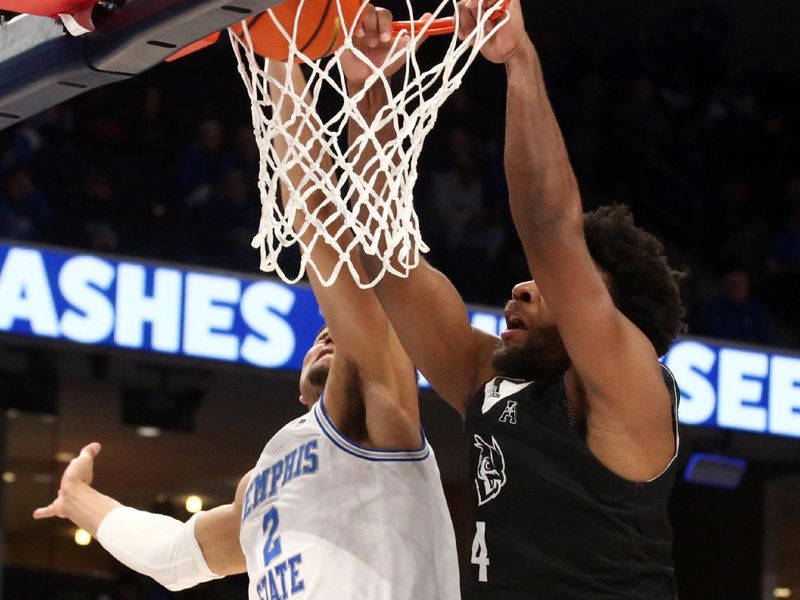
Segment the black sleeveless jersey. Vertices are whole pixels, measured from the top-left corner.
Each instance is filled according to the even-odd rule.
[[[674,600],[676,593],[671,552],[672,532],[666,509],[677,469],[675,459],[661,475],[647,483],[630,482],[612,473],[590,452],[569,408],[562,377],[553,382],[526,382],[497,377],[476,394],[467,409],[466,428],[471,446],[470,459],[476,515],[476,529],[472,545],[467,587],[481,600]],[[666,367],[663,374],[672,395],[677,449],[677,385]]]

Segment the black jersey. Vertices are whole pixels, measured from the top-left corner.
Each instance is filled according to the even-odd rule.
[[[569,408],[562,377],[553,382],[527,382],[497,376],[473,397],[467,410],[466,429],[471,443],[470,462],[476,511],[476,526],[467,585],[480,600],[674,600],[676,593],[671,553],[672,533],[666,510],[677,467],[674,459],[660,476],[645,484],[628,481],[611,472],[590,452]],[[664,376],[673,398],[677,455],[677,387],[671,373],[664,367]]]

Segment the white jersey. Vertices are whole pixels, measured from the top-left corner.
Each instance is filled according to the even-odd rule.
[[[265,445],[245,493],[240,538],[249,573],[249,600],[458,600],[460,596],[457,558],[454,533],[433,451],[424,438],[422,448],[412,451],[382,451],[362,448],[347,440],[333,424],[320,399],[308,414],[288,423]]]

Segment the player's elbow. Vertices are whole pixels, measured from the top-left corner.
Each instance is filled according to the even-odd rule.
[[[562,192],[558,194],[560,200],[551,202],[542,202],[537,205],[529,203],[514,210],[513,215],[518,232],[525,242],[528,237],[531,244],[568,240],[573,238],[578,239],[583,238],[583,214],[579,194],[576,189],[575,192]]]

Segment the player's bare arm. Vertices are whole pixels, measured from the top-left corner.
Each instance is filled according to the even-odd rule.
[[[511,3],[511,19],[483,49],[486,59],[506,65],[508,79],[507,118],[505,149],[505,164],[512,216],[522,243],[536,287],[541,293],[559,331],[572,365],[565,376],[569,400],[584,407],[587,426],[587,442],[594,453],[611,469],[630,480],[648,480],[662,471],[674,455],[673,418],[669,393],[663,381],[655,349],[646,336],[616,308],[603,276],[589,254],[584,237],[581,197],[556,118],[549,103],[536,50],[525,31],[519,0]],[[461,6],[462,28],[474,26],[476,0],[471,0]]]
[[[455,289],[445,277],[423,260],[407,279],[384,277],[375,289],[379,300],[411,361],[422,372],[438,393],[463,415],[470,394],[482,379],[488,377],[485,367],[498,339],[471,327],[463,301]],[[365,122],[371,122],[386,104],[387,93],[379,81],[365,90],[365,82],[373,70],[358,57],[350,54],[342,59],[350,96],[359,95],[359,113]],[[392,14],[384,9],[378,8],[367,12],[356,34],[361,51],[374,65],[382,65],[393,42],[391,30]],[[379,259],[361,253],[359,258],[369,278],[374,278],[381,267]],[[389,125],[377,132],[376,141],[380,144],[395,133]],[[374,153],[362,152],[355,167],[362,170],[369,168],[367,159]],[[349,132],[351,142],[361,130],[360,123],[350,120]],[[384,66],[385,73],[390,74],[401,67],[402,62]],[[401,37],[396,43],[406,45],[409,39]],[[420,20],[429,18],[431,13],[425,13]]]
[[[311,271],[309,278],[336,347],[325,391],[326,408],[337,425],[353,440],[380,449],[409,449],[419,447],[421,441],[416,380],[413,367],[373,292],[360,289],[350,276],[341,276],[329,287],[323,286],[315,272]],[[371,59],[380,60],[391,43],[384,38],[391,24],[391,14],[368,5],[360,26],[363,32],[359,43]],[[317,268],[326,273],[333,269],[339,257],[330,246],[320,243],[314,246],[311,256]],[[323,196],[315,192],[307,200],[310,210],[318,210],[332,232],[343,228],[342,218],[326,213]],[[347,61],[343,67],[347,77],[358,81],[364,68],[358,61]],[[300,166],[288,171],[287,177],[298,185],[304,175]],[[296,136],[309,136],[309,131],[299,122],[289,133]],[[303,74],[297,66],[292,66],[291,77],[302,78]],[[311,157],[320,157],[321,153],[309,143]],[[276,70],[287,69],[285,65],[274,64],[270,67]],[[286,149],[286,143],[278,139],[275,146]],[[291,102],[284,102],[284,110],[292,110]],[[282,186],[282,193],[288,193],[286,186]],[[356,268],[361,268],[355,255]],[[344,232],[345,237],[353,234]]]
[[[463,414],[468,397],[483,378],[488,378],[485,367],[497,343],[496,338],[471,327],[463,301],[456,290],[444,276],[424,261],[405,279],[386,276],[376,288],[376,293],[406,352],[438,393]],[[351,96],[360,95],[359,112],[365,122],[371,122],[386,104],[387,94],[380,82],[364,89],[372,68],[352,53],[341,61],[348,78],[348,90]],[[361,41],[360,48],[373,64],[380,65],[386,60],[387,50],[393,42],[391,30],[392,14],[378,7],[374,12],[367,12],[361,28],[355,34]],[[359,258],[370,279],[381,266],[377,258],[361,254]],[[377,132],[376,141],[380,144],[395,133],[390,126],[386,126]],[[355,167],[362,170],[368,169],[368,158],[374,153],[362,152]],[[351,119],[349,130],[351,142],[361,130],[361,124]],[[388,75],[401,67],[402,62],[384,67]],[[396,43],[406,45],[409,38],[401,37]],[[421,15],[421,21],[430,18],[430,13]],[[465,375],[453,377],[454,371]]]
[[[246,564],[239,538],[245,492],[251,476],[250,471],[239,481],[233,502],[200,513],[195,524],[195,536],[210,569],[218,575],[232,575],[246,572]]]
[[[169,561],[150,560],[155,555],[161,556],[165,550],[172,550],[172,558],[184,556],[180,550],[182,542],[173,540],[182,534],[187,538],[186,532],[176,533],[188,525],[165,516],[139,512],[136,522],[125,521],[131,517],[122,513],[133,510],[93,488],[94,460],[101,451],[101,445],[95,442],[84,447],[76,458],[69,463],[63,474],[56,499],[48,506],[36,509],[33,514],[35,519],[58,518],[68,519],[98,539],[119,560],[133,569],[150,576],[171,589],[182,589],[191,585],[179,585],[172,580],[176,573],[170,573]],[[193,533],[206,564],[199,568],[178,574],[177,578],[186,584],[194,577],[197,583],[220,576],[242,573],[247,570],[239,542],[239,525],[244,492],[249,478],[249,474],[240,482],[233,502],[198,514],[193,525]],[[123,548],[114,546],[117,537],[116,532],[109,531],[110,527],[120,528],[133,527],[137,535],[127,536],[131,543],[126,543]],[[153,564],[157,570],[147,569]],[[204,568],[211,570],[204,574]]]
[[[410,273],[408,278],[384,277],[376,287],[376,292],[407,353],[438,394],[461,414],[465,413],[470,396],[482,383],[494,376],[495,372],[490,363],[490,358],[497,347],[499,339],[472,326],[463,299],[447,277],[422,259],[419,266]]]

